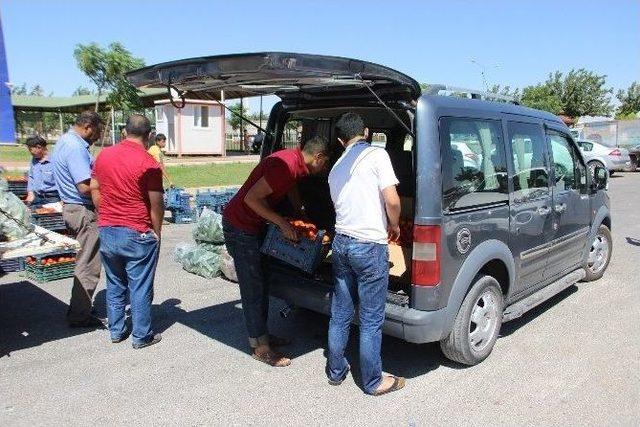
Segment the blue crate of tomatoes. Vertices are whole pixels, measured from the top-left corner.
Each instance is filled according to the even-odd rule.
[[[294,242],[285,238],[278,227],[269,223],[265,239],[261,248],[261,252],[265,254],[297,268],[307,273],[312,273],[317,267],[328,250],[330,241],[329,237],[324,230],[318,230],[314,224],[308,223],[301,220],[290,220],[291,225],[298,231],[299,240]]]

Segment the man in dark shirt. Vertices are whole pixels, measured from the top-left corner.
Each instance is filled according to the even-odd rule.
[[[151,324],[151,310],[153,295],[153,282],[159,253],[161,229],[164,212],[162,177],[162,169],[152,156],[147,153],[145,148],[151,129],[149,120],[141,115],[134,114],[126,121],[127,138],[114,146],[103,150],[95,163],[91,181],[91,195],[98,212],[98,222],[100,237],[100,251],[107,278],[107,307],[108,321],[112,343],[118,343],[126,339],[131,332],[133,348],[137,349],[153,345],[161,340],[161,335],[153,332]],[[125,325],[125,312],[127,289],[129,294],[133,327],[130,332]]]
[[[279,151],[263,159],[254,169],[245,183],[228,205],[223,214],[223,226],[226,245],[234,261],[238,278],[244,315],[254,358],[272,366],[282,367],[290,365],[290,360],[271,349],[284,341],[268,335],[267,322],[269,303],[268,289],[261,267],[261,236],[267,221],[279,227],[285,237],[292,240],[298,240],[294,228],[273,208],[293,190],[298,180],[310,174],[318,173],[323,170],[328,159],[328,144],[326,140],[317,137],[308,141],[302,149],[287,149]]]

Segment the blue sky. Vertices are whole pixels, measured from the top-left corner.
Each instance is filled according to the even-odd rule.
[[[38,84],[60,96],[70,95],[76,87],[92,85],[76,67],[72,52],[77,43],[120,41],[135,55],[143,58],[149,64],[195,56],[268,50],[316,53],[353,57],[380,63],[404,72],[421,82],[444,83],[466,87],[483,88],[480,69],[471,59],[483,64],[489,85],[497,83],[517,88],[543,81],[549,72],[583,67],[608,76],[608,84],[616,89],[625,88],[640,77],[640,1],[416,1],[303,1],[214,1],[130,0],[90,1],[0,0],[0,15],[3,23],[10,78],[14,84]]]

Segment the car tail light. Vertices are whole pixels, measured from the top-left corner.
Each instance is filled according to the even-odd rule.
[[[615,149],[608,154],[611,156],[616,156],[618,157],[622,155],[621,151],[619,149]]]
[[[440,226],[431,226],[415,225],[413,231],[412,271],[412,284],[419,286],[436,286],[440,281],[440,262],[441,240],[441,233]]]

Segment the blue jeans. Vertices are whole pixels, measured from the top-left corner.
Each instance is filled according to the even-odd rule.
[[[154,333],[151,326],[151,314],[153,295],[153,282],[159,254],[159,241],[153,232],[141,233],[126,227],[100,227],[100,251],[106,274],[106,293],[108,321],[111,338],[118,339],[126,335],[125,316],[125,308],[127,301],[128,290],[131,307],[132,327],[132,341],[136,344],[144,343],[153,339]]]
[[[262,262],[262,255],[260,251],[262,240],[261,236],[247,233],[235,227],[223,218],[223,227],[225,243],[228,250],[234,261],[240,291],[243,313],[249,337],[249,343],[252,348],[269,343],[267,322],[269,309],[269,293],[268,284],[264,277]]]
[[[349,336],[350,325],[352,321],[356,304],[359,308],[360,338],[359,346],[360,352],[360,366],[364,391],[369,394],[373,393],[380,384],[382,377],[381,349],[382,333],[388,284],[388,245],[360,241],[350,237],[338,234],[333,241],[332,250],[332,261],[335,281],[332,299],[328,339],[328,359],[327,374],[331,380],[341,380],[348,374],[348,363],[344,355]]]

